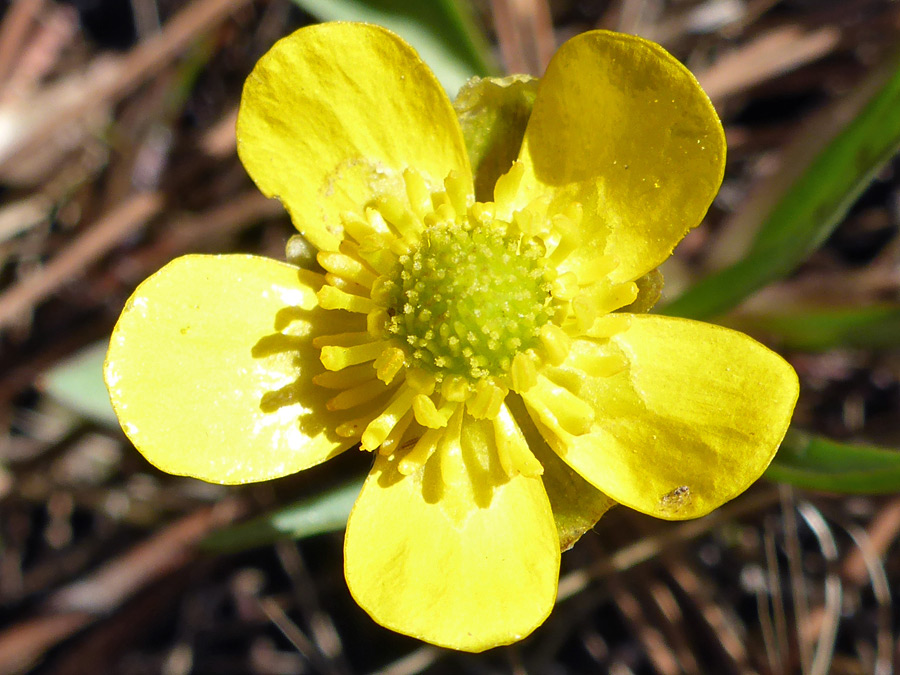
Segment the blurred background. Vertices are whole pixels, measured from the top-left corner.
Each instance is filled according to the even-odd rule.
[[[900,3],[886,0],[223,0],[15,0],[0,7],[0,673],[230,675],[474,673],[478,674],[891,673],[900,656],[896,642],[900,595],[900,427],[900,161]],[[453,96],[468,76],[541,71],[558,45],[580,31],[606,27],[659,41],[696,74],[723,118],[730,146],[725,182],[704,224],[689,235],[663,270],[667,284],[661,310],[737,326],[781,351],[800,373],[802,392],[790,438],[767,476],[744,495],[704,519],[682,523],[660,522],[622,508],[613,509],[563,557],[559,605],[546,623],[521,644],[473,656],[434,648],[379,628],[352,602],[343,580],[341,527],[370,455],[352,452],[300,475],[265,484],[228,488],[158,473],[130,446],[113,418],[99,372],[107,337],[133,287],[172,258],[188,252],[252,252],[280,259],[293,229],[279,204],[258,194],[235,155],[234,125],[243,79],[275,40],[310,22],[335,19],[369,20],[394,28],[414,44]]]

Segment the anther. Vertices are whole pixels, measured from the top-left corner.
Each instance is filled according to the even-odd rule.
[[[389,347],[388,343],[381,341],[374,341],[368,343],[349,347],[333,346],[326,346],[321,349],[320,359],[325,368],[335,371],[350,366],[375,360]]]
[[[524,176],[525,168],[524,164],[519,161],[514,162],[509,171],[500,177],[495,184],[494,193],[494,201],[498,207],[498,212],[509,215],[514,205],[514,200],[518,192],[519,187]]]
[[[376,306],[371,299],[347,293],[336,288],[334,286],[326,285],[321,288],[317,293],[318,302],[320,307],[324,309],[341,309],[357,313],[367,313],[373,310]]]

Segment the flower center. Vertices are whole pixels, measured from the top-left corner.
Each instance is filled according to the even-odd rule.
[[[536,240],[507,234],[505,226],[472,224],[469,218],[435,224],[423,232],[419,243],[399,259],[396,276],[391,286],[388,303],[388,330],[407,346],[414,364],[437,375],[452,374],[476,379],[508,373],[514,356],[537,345],[541,328],[551,317],[550,284],[545,280],[543,246]]]
[[[617,264],[612,257],[598,253],[589,270],[568,271],[563,264],[580,242],[581,206],[573,202],[561,211],[548,214],[549,201],[540,197],[514,210],[513,199],[525,168],[518,162],[496,183],[494,203],[475,203],[468,179],[452,172],[444,181],[444,190],[432,191],[421,175],[410,169],[403,173],[405,191],[383,192],[360,213],[341,213],[342,239],[338,251],[320,251],[316,260],[327,272],[316,297],[319,309],[341,311],[328,320],[336,332],[312,339],[325,371],[313,376],[314,383],[337,393],[326,402],[330,411],[356,411],[335,429],[339,437],[359,437],[361,448],[399,457],[399,472],[409,475],[422,467],[435,452],[456,452],[461,448],[465,419],[483,420],[492,426],[500,465],[508,475],[538,476],[543,470],[504,400],[513,391],[547,428],[571,435],[587,434],[595,417],[593,407],[578,396],[582,381],[559,367],[566,361],[575,337],[601,341],[627,328],[630,316],[610,313],[634,301],[638,289],[633,282],[613,283],[607,275]],[[624,359],[615,354],[590,362],[592,375],[612,375],[626,367]]]

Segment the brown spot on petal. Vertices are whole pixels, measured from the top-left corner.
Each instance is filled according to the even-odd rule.
[[[689,486],[684,485],[676,488],[663,496],[660,500],[660,505],[663,510],[675,513],[679,511],[682,507],[690,504],[692,500],[691,491]]]

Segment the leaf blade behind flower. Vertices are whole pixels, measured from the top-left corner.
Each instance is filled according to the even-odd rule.
[[[723,320],[724,325],[752,334],[765,336],[784,349],[814,352],[826,351],[833,348],[847,348],[888,349],[900,344],[900,305],[878,305],[869,307],[833,307],[818,309],[801,308],[790,312],[780,310],[776,312],[732,315]]]
[[[746,255],[729,266],[702,279],[661,310],[665,314],[697,319],[707,319],[727,312],[757,290],[791,272],[830,235],[881,168],[900,149],[900,117],[895,113],[900,107],[900,58],[895,58],[884,70],[877,72],[857,90],[857,97],[864,101],[860,109],[812,159],[806,168],[769,211],[759,213],[762,223]],[[879,85],[874,95],[866,97],[874,83]]]
[[[109,340],[101,340],[86,347],[72,356],[62,361],[43,374],[39,381],[39,387],[68,408],[95,422],[114,429],[119,429],[119,422],[113,410],[102,375],[104,362]]]
[[[300,540],[320,534],[344,530],[352,507],[363,485],[363,479],[354,479],[349,482],[233,527],[213,533],[203,540],[202,547],[220,552],[237,552],[270,544],[276,541],[287,539]]]
[[[843,443],[791,429],[786,437],[778,453],[764,475],[771,480],[809,489],[848,494],[887,494],[900,490],[900,452],[892,449],[869,445]]]

